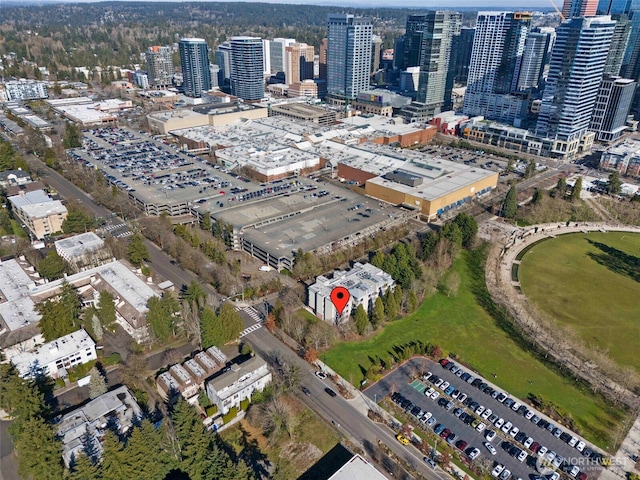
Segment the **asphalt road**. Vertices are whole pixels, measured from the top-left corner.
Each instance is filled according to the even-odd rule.
[[[487,426],[487,430],[492,429],[499,434],[492,442],[498,453],[493,457],[483,445],[485,432],[479,433],[475,429],[456,418],[453,412],[461,406],[457,401],[454,408],[448,411],[437,403],[444,394],[438,389],[441,395],[437,400],[430,399],[410,385],[412,370],[418,372],[429,371],[448,382],[460,391],[465,393],[483,406],[490,409],[499,417],[510,422],[537,442],[560,455],[572,465],[576,465],[592,479],[599,475],[600,467],[584,457],[575,449],[545,429],[541,428],[490,396],[484,393],[434,362],[423,359],[413,359],[364,392],[369,398],[379,400],[393,390],[397,391],[424,411],[429,411],[437,418],[438,422],[458,435],[456,442],[461,439],[467,441],[470,447],[476,447],[481,450],[481,455],[506,466],[512,473],[514,478],[527,479],[539,474],[536,469],[536,456],[530,454],[524,462],[520,462],[505,451],[503,445],[506,440],[522,449],[522,445],[490,424],[488,420],[482,420]],[[482,379],[499,392],[505,391]],[[430,382],[422,382],[429,387],[434,387]],[[534,413],[544,418],[540,413],[534,410]],[[477,378],[478,374],[468,371]],[[467,407],[464,412],[471,413]],[[419,423],[414,421],[414,425]]]
[[[364,415],[348,401],[340,396],[332,397],[323,390],[327,387],[337,390],[331,381],[321,379],[315,376],[313,367],[298,356],[264,328],[260,328],[244,337],[252,344],[255,351],[265,358],[269,358],[276,354],[281,361],[296,365],[300,368],[301,376],[301,384],[308,388],[311,393],[310,397],[300,393],[300,398],[317,413],[328,421],[342,434],[349,438],[358,445],[363,445],[367,442],[375,446],[378,440],[386,444],[393,452],[397,456],[411,465],[425,478],[429,480],[442,480],[450,478],[439,469],[434,471],[423,462],[423,455],[412,446],[403,446],[395,438],[395,434],[391,429],[373,422]]]
[[[58,192],[63,198],[70,199],[76,199],[96,217],[111,218],[113,214],[110,210],[98,204],[87,194],[63,176],[35,158],[31,162],[38,162],[38,165],[42,181]],[[150,256],[150,264],[153,271],[161,277],[173,282],[178,291],[182,285],[187,285],[193,280],[199,281],[199,278],[193,273],[171,263],[173,259],[163,252],[159,247],[149,240],[145,240]],[[212,294],[217,295],[216,291],[208,284],[203,284],[206,291]]]

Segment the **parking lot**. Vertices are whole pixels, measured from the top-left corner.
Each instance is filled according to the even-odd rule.
[[[414,418],[413,424],[416,428],[431,429],[455,448],[462,450],[469,458],[486,457],[492,461],[492,475],[503,479],[557,480],[562,477],[566,480],[576,478],[580,480],[596,479],[599,474],[601,453],[583,439],[559,426],[530,406],[517,399],[468,370],[450,362],[444,366],[425,359],[413,359],[364,392],[375,401],[392,394],[392,400]],[[410,381],[410,371],[424,372],[420,379]]]

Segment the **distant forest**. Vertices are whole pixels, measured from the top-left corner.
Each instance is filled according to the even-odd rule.
[[[369,9],[256,3],[155,3],[104,2],[98,3],[45,5],[41,6],[3,6],[0,21],[0,53],[15,52],[19,60],[26,60],[48,68],[55,79],[71,79],[76,77],[70,70],[75,66],[115,66],[130,67],[143,62],[139,54],[152,45],[171,44],[186,36],[196,36],[206,39],[211,49],[232,36],[248,35],[266,38],[287,37],[319,47],[321,39],[326,36],[326,19],[328,13],[351,13],[372,18],[374,22],[374,32],[383,38],[385,48],[392,48],[394,39],[404,31],[407,15],[426,9],[390,8]],[[29,74],[28,68],[17,65],[5,70],[5,75]],[[465,25],[475,24],[476,11],[463,11]]]

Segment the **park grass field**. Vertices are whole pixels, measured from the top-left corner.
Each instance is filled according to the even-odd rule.
[[[621,366],[630,366],[640,372],[640,353],[637,340],[640,336],[640,235],[620,232],[575,234],[561,235],[533,247],[523,256],[518,272],[522,290],[533,303],[547,316],[561,326],[571,327],[584,344],[608,351],[608,355]]]
[[[617,407],[613,407],[570,378],[565,378],[552,367],[545,364],[513,338],[479,303],[474,291],[478,292],[478,284],[484,285],[484,277],[479,275],[472,276],[470,261],[472,255],[466,251],[456,261],[453,268],[460,274],[461,282],[457,296],[449,298],[439,293],[427,298],[415,313],[387,325],[375,336],[366,340],[340,343],[326,353],[324,358],[329,365],[354,385],[359,385],[364,376],[362,372],[372,364],[370,358],[386,358],[394,347],[418,340],[439,345],[447,352],[455,353],[459,359],[513,395],[525,400],[530,392],[553,403],[572,416],[581,434],[602,448],[610,451],[619,440],[618,426],[626,420],[626,413]]]

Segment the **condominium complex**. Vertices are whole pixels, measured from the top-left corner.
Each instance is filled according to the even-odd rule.
[[[610,16],[572,18],[562,23],[556,30],[556,41],[551,57],[548,78],[544,91],[536,128],[536,135],[550,140],[550,153],[554,155],[573,156],[584,149],[584,134],[588,131],[604,69],[605,64],[615,25]]]
[[[598,0],[564,0],[562,11],[563,17],[566,19],[573,17],[577,17],[592,16],[596,15],[598,4]]]
[[[259,37],[238,36],[231,38],[230,43],[231,49],[230,64],[231,68],[230,77],[232,94],[246,101],[261,101],[264,97],[263,43]]]
[[[478,12],[476,31],[474,39],[463,110],[465,115],[474,116],[482,115],[487,118],[516,124],[524,115],[527,101],[513,94],[517,91],[518,78],[527,35],[532,16],[530,12]]]
[[[328,18],[327,67],[327,91],[329,95],[339,99],[348,100],[356,99],[358,93],[369,88],[370,80],[371,51],[373,26],[369,19],[355,17],[349,14],[329,14]]]
[[[201,38],[182,38],[179,43],[179,48],[183,77],[184,92],[187,96],[199,98],[202,97],[203,93],[211,89],[211,75],[209,65],[209,51],[205,40]]]
[[[30,192],[23,192],[8,198],[12,205],[14,213],[36,239],[42,239],[52,234],[62,231],[62,223],[66,218],[68,213],[66,207],[58,200],[54,200],[42,190],[38,190]]]
[[[149,85],[158,88],[165,88],[173,84],[174,68],[171,47],[167,46],[151,46],[145,53],[145,57],[147,64],[147,74]]]

